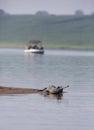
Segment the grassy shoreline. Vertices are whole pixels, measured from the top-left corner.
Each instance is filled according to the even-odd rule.
[[[78,45],[74,44],[76,45],[70,44],[71,45],[65,44],[67,45],[63,44],[58,44],[48,43],[50,44],[45,43],[43,44],[44,48],[49,49],[53,49],[66,50],[94,50],[94,45],[84,44],[86,45]],[[23,42],[24,43],[20,42],[15,43],[11,42],[7,43],[8,42],[0,42],[0,48],[10,48],[23,49],[24,49],[26,44],[27,43]]]
[[[0,47],[9,48],[24,48],[26,43],[31,39],[41,40],[43,44],[44,48],[51,49],[59,49],[64,50],[62,49],[79,50],[94,50],[94,15],[73,16],[73,15],[67,16],[69,15],[56,16],[48,15],[50,16],[46,16],[28,15],[13,15],[9,16],[1,16],[0,19],[0,26],[1,24],[0,33]]]

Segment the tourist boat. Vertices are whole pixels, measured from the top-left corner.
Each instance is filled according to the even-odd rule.
[[[43,48],[42,44],[40,40],[30,40],[26,46],[24,52],[27,53],[34,53],[43,54],[44,52],[44,46]]]

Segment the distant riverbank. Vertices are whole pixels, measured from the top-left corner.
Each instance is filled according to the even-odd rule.
[[[86,45],[71,45],[73,44],[67,45],[68,44],[64,45],[66,44],[60,44],[48,43],[50,44],[45,43],[43,44],[44,48],[49,49],[54,49],[67,50],[94,50],[94,45],[84,44]],[[0,48],[17,48],[18,49],[23,48],[24,50],[26,43],[18,42],[14,43],[10,42],[6,43],[8,42],[0,42]]]
[[[59,44],[49,44],[45,43],[44,45],[43,43],[44,48],[49,49],[54,49],[67,50],[94,50],[94,45],[75,45],[77,44],[73,45],[69,45],[61,44],[63,45]],[[24,50],[25,46],[25,43],[21,43],[19,42],[15,43],[9,42],[11,43],[7,42],[9,43],[5,42],[0,42],[0,48],[23,48]]]

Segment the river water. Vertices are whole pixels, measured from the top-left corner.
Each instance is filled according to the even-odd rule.
[[[58,97],[51,95],[49,97],[37,94],[26,94],[12,95],[14,94],[8,95],[0,95],[0,129],[3,130],[41,130],[94,130],[94,52],[86,51],[75,51],[53,50],[45,50],[45,55],[24,54],[24,50],[20,49],[0,49],[0,85],[4,86],[19,87],[37,88],[40,89],[47,87],[50,85],[59,85],[64,86],[69,85],[70,87],[65,89],[65,92],[62,97]]]

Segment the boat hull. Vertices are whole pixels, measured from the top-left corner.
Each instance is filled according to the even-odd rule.
[[[43,54],[44,52],[44,50],[42,49],[27,49],[23,51],[26,53],[34,53]]]

